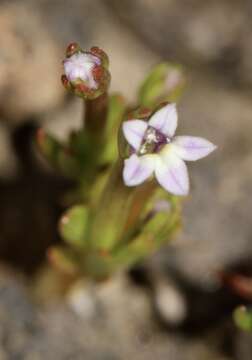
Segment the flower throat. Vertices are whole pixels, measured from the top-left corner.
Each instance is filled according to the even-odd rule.
[[[163,147],[165,145],[170,142],[170,138],[166,136],[160,132],[156,129],[150,126],[149,125],[145,132],[139,151],[139,154],[142,155],[150,153],[158,153]]]

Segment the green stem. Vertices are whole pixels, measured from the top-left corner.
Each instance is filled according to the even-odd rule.
[[[108,94],[106,93],[93,100],[85,100],[84,104],[83,129],[80,138],[80,153],[81,163],[83,164],[82,173],[80,180],[80,190],[81,198],[86,200],[89,198],[89,194],[94,184],[94,178],[96,177],[100,162],[103,155],[103,149],[105,144],[106,130],[106,124],[108,109]]]
[[[105,93],[93,100],[85,100],[84,125],[85,131],[89,134],[96,143],[94,146],[103,139],[104,132],[106,124],[107,113],[108,109],[108,95],[109,94]]]
[[[134,230],[137,226],[142,216],[143,212],[148,200],[152,196],[156,186],[151,182],[146,183],[136,188],[128,187],[123,183],[122,175],[123,165],[123,160],[119,159],[112,169],[111,174],[96,207],[93,211],[93,221],[91,228],[90,238],[92,242],[92,246],[100,250],[109,250],[116,246],[120,246],[120,243],[127,239],[129,234],[134,233]]]
[[[110,175],[96,207],[93,210],[93,222],[91,228],[91,233],[90,235],[93,247],[103,250],[108,250],[116,241],[121,234],[124,226],[127,219],[129,206],[131,201],[131,197],[133,189],[124,185],[122,178],[122,171],[123,165],[122,160],[118,160],[113,167]]]

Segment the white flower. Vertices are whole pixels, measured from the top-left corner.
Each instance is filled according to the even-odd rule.
[[[70,81],[74,81],[80,79],[86,82],[87,86],[92,89],[97,89],[98,85],[94,79],[93,72],[94,67],[101,64],[101,60],[97,57],[91,54],[82,52],[78,52],[64,60],[64,69],[66,77]]]
[[[184,160],[189,161],[194,161],[206,156],[216,149],[216,146],[204,138],[188,136],[174,136],[177,126],[177,113],[175,104],[168,104],[153,114],[148,122],[142,120],[136,119],[125,121],[122,126],[123,134],[133,150],[133,154],[124,162],[123,177],[124,183],[128,186],[135,186],[142,183],[154,174],[159,184],[168,191],[176,195],[187,195],[189,191],[189,180],[187,168]]]

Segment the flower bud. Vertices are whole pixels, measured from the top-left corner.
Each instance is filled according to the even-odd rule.
[[[108,66],[109,62],[108,57],[104,51],[97,47],[93,47],[88,51],[83,51],[77,43],[71,43],[66,50],[66,57],[63,62],[64,68],[64,73],[62,76],[62,82],[65,88],[71,91],[76,95],[81,97],[86,100],[93,100],[106,92],[110,82],[110,74],[108,70]]]
[[[173,102],[177,102],[181,96],[183,92],[186,83],[185,74],[183,68],[179,65],[171,63],[165,62],[167,63],[162,63],[154,67],[147,77],[146,77],[139,90],[139,103],[143,106],[153,106],[158,103],[166,101]]]

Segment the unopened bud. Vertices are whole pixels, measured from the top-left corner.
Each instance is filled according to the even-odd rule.
[[[110,74],[108,70],[108,57],[105,52],[97,47],[90,48],[90,51],[83,51],[77,43],[72,43],[67,47],[66,54],[66,58],[63,62],[64,68],[64,75],[62,75],[62,82],[66,89],[87,100],[93,100],[106,92],[110,82]]]

